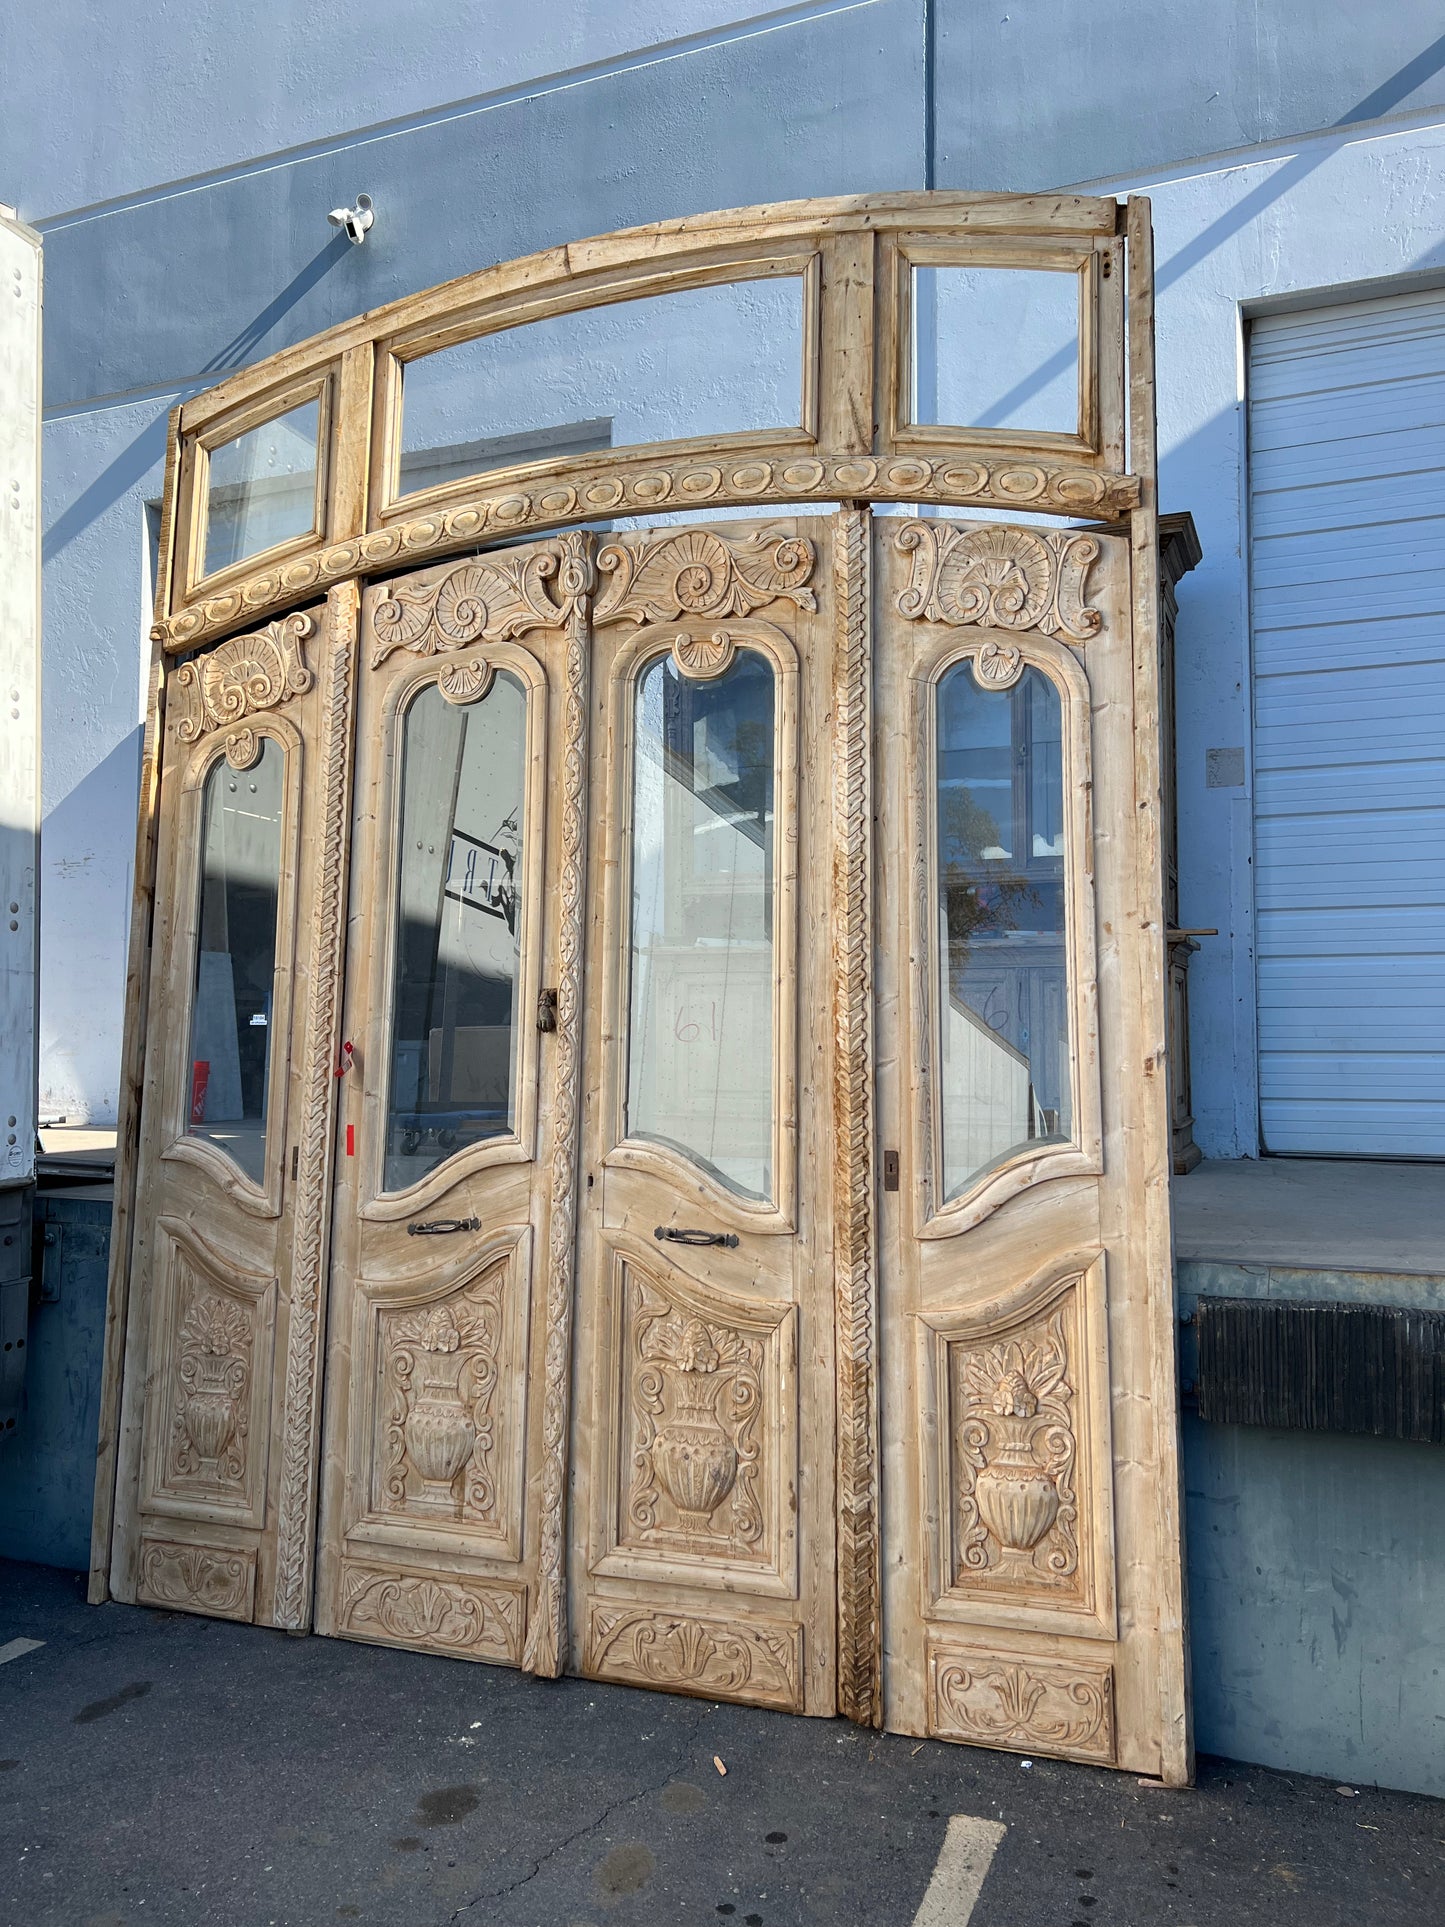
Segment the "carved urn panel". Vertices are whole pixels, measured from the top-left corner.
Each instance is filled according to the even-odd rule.
[[[943,1499],[935,1585],[940,1602],[993,1600],[1002,1606],[1094,1616],[1112,1631],[1107,1504],[1092,1490],[1090,1422],[1107,1423],[1107,1413],[1092,1413],[1104,1396],[1086,1351],[1090,1283],[1102,1294],[1102,1268],[1050,1282],[1013,1316],[953,1321],[933,1331],[935,1396],[941,1405],[937,1478]]]
[[[197,1502],[236,1515],[238,1523],[260,1523],[264,1504],[268,1436],[274,1280],[222,1262],[189,1226],[162,1218],[157,1224],[161,1285],[156,1302],[165,1337],[167,1398],[147,1414],[152,1436],[151,1498],[163,1510],[192,1510]]]
[[[687,1302],[660,1282],[623,1266],[623,1437],[619,1444],[620,1546],[775,1569],[777,1561],[776,1489],[779,1471],[779,1381],[786,1310],[760,1305],[758,1317],[739,1317],[735,1304]]]
[[[378,1311],[378,1371],[381,1407],[373,1504],[375,1512],[466,1526],[471,1531],[502,1533],[510,1424],[499,1381],[508,1360],[508,1261],[502,1258],[445,1297],[425,1305]]]

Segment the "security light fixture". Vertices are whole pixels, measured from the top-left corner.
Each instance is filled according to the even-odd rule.
[[[353,244],[359,245],[363,243],[375,219],[372,198],[367,193],[357,194],[355,206],[336,208],[329,212],[327,219],[332,226],[342,229]]]

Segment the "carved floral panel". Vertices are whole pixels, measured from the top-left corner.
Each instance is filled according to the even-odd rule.
[[[256,1564],[255,1549],[170,1542],[147,1536],[141,1539],[136,1596],[141,1603],[245,1621],[252,1617]]]
[[[802,1710],[802,1626],[770,1626],[740,1620],[720,1621],[593,1601],[589,1619],[583,1670],[586,1674],[679,1692]]]
[[[762,1328],[733,1319],[720,1307],[703,1313],[671,1294],[661,1283],[625,1268],[622,1367],[624,1375],[619,1544],[624,1547],[774,1568],[778,1521],[773,1517],[782,1414],[777,1410],[780,1330],[775,1313]]]
[[[177,736],[182,743],[191,744],[215,729],[224,729],[227,760],[239,771],[253,766],[260,752],[260,736],[249,720],[311,691],[315,676],[307,662],[305,644],[317,628],[316,616],[300,611],[274,621],[256,633],[231,638],[203,656],[177,667],[168,680],[167,697]]]
[[[377,1311],[379,1412],[373,1481],[373,1510],[380,1514],[465,1526],[469,1531],[504,1535],[508,1526],[511,1406],[501,1382],[510,1358],[508,1319],[509,1263],[503,1258],[441,1300],[405,1309],[383,1308]]]
[[[602,579],[593,618],[599,626],[614,622],[665,622],[680,618],[745,616],[779,598],[803,610],[814,611],[817,600],[808,585],[816,559],[815,545],[805,539],[760,529],[742,540],[703,529],[686,529],[611,543],[598,551],[597,570]]]
[[[932,1736],[980,1745],[1045,1753],[1107,1764],[1114,1763],[1115,1743],[1112,1668],[1081,1661],[1046,1661],[1029,1656],[931,1646],[928,1657],[928,1730]]]
[[[516,1585],[437,1573],[416,1573],[348,1563],[343,1569],[340,1586],[340,1631],[356,1637],[516,1665],[520,1662],[525,1620],[525,1591]]]

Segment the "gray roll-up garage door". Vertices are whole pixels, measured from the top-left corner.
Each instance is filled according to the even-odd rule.
[[[1265,1148],[1282,1153],[1445,1158],[1445,292],[1431,292],[1256,319],[1250,330],[1250,436],[1256,882],[1261,1116]]]

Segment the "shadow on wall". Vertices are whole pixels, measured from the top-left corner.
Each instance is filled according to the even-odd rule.
[[[44,818],[41,842],[41,946],[40,1028],[43,1083],[39,1099],[42,1116],[65,1115],[70,1123],[114,1124],[117,1113],[124,975],[126,968],[142,731],[138,724]]]

